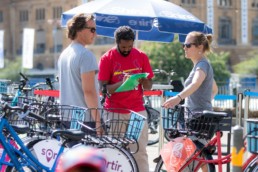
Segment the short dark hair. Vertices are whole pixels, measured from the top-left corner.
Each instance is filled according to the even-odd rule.
[[[87,22],[91,20],[94,20],[94,16],[91,14],[85,14],[81,13],[74,16],[74,17],[69,20],[68,19],[67,26],[68,31],[67,33],[67,37],[71,39],[72,40],[74,40],[76,38],[78,30],[79,31],[80,31],[86,27],[87,27]]]
[[[114,34],[115,39],[117,44],[121,41],[119,40],[133,40],[134,42],[135,38],[135,35],[133,30],[128,26],[119,26],[121,27],[117,28]]]

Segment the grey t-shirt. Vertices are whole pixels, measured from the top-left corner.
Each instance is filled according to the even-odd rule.
[[[185,82],[185,87],[186,87],[192,83],[192,80],[197,69],[201,69],[206,75],[206,76],[202,84],[193,94],[186,98],[185,103],[186,107],[187,107],[193,112],[199,112],[205,110],[212,110],[212,106],[211,99],[212,94],[213,80],[214,76],[212,67],[206,58],[202,58],[193,68]]]
[[[60,90],[60,103],[63,105],[73,105],[81,107],[87,107],[84,97],[82,87],[81,74],[92,71],[95,71],[96,75],[95,78],[95,82],[97,95],[99,95],[99,91],[98,84],[97,80],[98,66],[96,59],[93,53],[79,43],[71,43],[61,54],[58,61],[59,78]],[[100,102],[99,105],[100,107]]]

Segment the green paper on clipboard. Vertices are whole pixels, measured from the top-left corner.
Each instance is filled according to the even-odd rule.
[[[139,83],[138,80],[144,78],[148,78],[146,77],[150,74],[148,73],[137,73],[139,74],[134,74],[132,75],[128,78],[127,79],[119,88],[117,88],[115,92],[121,92],[133,90]]]

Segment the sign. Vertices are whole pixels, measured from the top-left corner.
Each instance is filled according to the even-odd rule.
[[[2,30],[0,30],[0,68],[4,68],[4,31]]]
[[[214,29],[214,26],[213,28],[214,24],[214,9],[213,0],[207,0],[207,24],[210,28]],[[214,30],[213,31],[214,33]]]
[[[192,140],[186,137],[180,137],[176,138],[171,141],[163,146],[160,153],[167,171],[170,172],[178,172],[187,161],[192,157],[196,150],[196,147]]]
[[[244,44],[248,44],[248,11],[247,7],[248,9],[248,4],[247,0],[242,0],[241,3],[241,33],[242,43]]]
[[[23,68],[27,68],[29,69],[33,68],[33,54],[34,44],[34,40],[35,30],[33,29],[28,28],[24,28],[23,35],[23,40],[22,57],[22,66]]]

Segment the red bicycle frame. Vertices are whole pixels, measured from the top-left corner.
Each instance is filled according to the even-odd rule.
[[[199,162],[193,171],[195,172],[200,168],[202,164],[207,164],[212,163],[218,165],[218,171],[221,172],[222,172],[222,165],[230,162],[231,160],[231,154],[227,155],[223,157],[222,155],[221,144],[221,133],[222,132],[218,131],[216,132],[216,136],[212,139],[200,150],[196,152],[190,160],[185,163],[179,171],[181,171],[184,169],[194,161],[198,161]],[[201,158],[199,158],[199,156],[202,152],[204,148],[208,147],[209,146],[216,146],[218,155],[217,154],[218,158],[212,160],[208,160]]]

